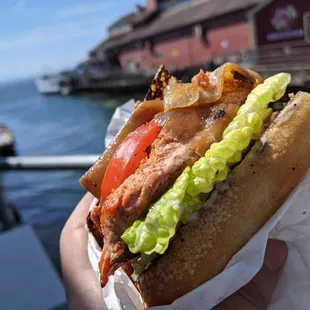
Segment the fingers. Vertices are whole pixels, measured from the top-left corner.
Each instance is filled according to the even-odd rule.
[[[65,227],[66,229],[67,224],[71,226],[72,225],[76,227],[77,228],[81,226],[85,227],[86,220],[90,207],[91,204],[94,198],[91,193],[87,192],[84,196],[80,201],[72,213],[67,222]]]
[[[287,246],[284,241],[274,240],[269,240],[267,244],[263,267],[261,269],[257,274],[249,283],[215,307],[216,310],[232,309],[265,310],[269,305],[279,279],[281,275],[287,258],[288,252]]]
[[[86,226],[86,219],[93,197],[91,194],[87,193],[81,200],[76,207],[69,218],[62,231],[60,241],[60,251],[63,279],[66,289],[68,300],[69,309],[103,309],[103,301],[101,288],[96,275],[90,263],[88,255],[88,232]]]
[[[287,258],[288,252],[287,246],[284,242],[277,240],[268,240],[267,247],[263,266],[260,271],[248,285],[248,290],[251,290],[261,297],[261,305],[263,309],[268,306],[270,302],[278,281],[281,275]],[[256,305],[259,301],[258,299],[255,301]]]
[[[93,197],[90,193],[86,193],[74,210],[65,225],[61,234],[60,243],[60,249],[62,265],[65,265],[69,267],[73,267],[81,268],[85,267],[90,268],[90,265],[87,252],[88,234],[86,227],[86,219]]]

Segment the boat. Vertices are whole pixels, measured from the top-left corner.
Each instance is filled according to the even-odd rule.
[[[60,84],[59,86],[60,80],[60,76],[58,75],[44,75],[40,77],[35,81],[35,83],[37,88],[40,94],[50,94],[59,93],[60,91]]]
[[[66,74],[62,73],[57,73],[59,74],[48,75],[46,74],[38,78],[35,82],[35,84],[39,93],[44,95],[53,94],[69,95],[71,93],[72,89],[71,81],[70,77]]]

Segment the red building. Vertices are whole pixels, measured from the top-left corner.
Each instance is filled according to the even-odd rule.
[[[283,64],[283,60],[289,58],[292,63],[310,64],[308,57],[310,49],[307,39],[310,28],[307,23],[310,15],[310,1],[300,0],[203,0],[148,0],[145,8],[139,6],[136,11],[121,18],[109,27],[109,37],[98,46],[90,52],[90,58],[98,60],[107,58],[120,63],[123,69],[128,71],[149,70],[156,70],[159,64],[164,64],[169,69],[179,69],[208,64],[211,60],[216,64],[229,60],[239,62],[250,62],[254,65],[261,67],[269,63],[267,57],[272,57],[271,61]]]
[[[246,13],[257,4],[260,0],[236,0],[232,1],[222,0],[177,0],[164,1],[160,0],[148,0],[145,8],[139,7],[136,12],[128,15],[115,22],[109,29],[110,37],[90,52],[90,56],[99,59],[103,57],[117,57],[122,66],[126,70],[134,70],[138,68],[146,70],[151,69],[155,70],[162,62],[169,68],[183,68],[203,64],[222,56],[231,55],[242,50],[248,50],[252,45],[252,34]]]

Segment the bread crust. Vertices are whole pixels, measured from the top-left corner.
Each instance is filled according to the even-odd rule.
[[[236,167],[227,180],[219,185],[199,214],[198,219],[180,228],[165,254],[158,261],[139,276],[136,283],[147,306],[166,305],[209,280],[221,272],[230,260],[260,229],[282,205],[307,171],[310,165],[310,94],[299,92],[279,115],[262,137],[263,147],[258,143],[254,146],[240,165]]]

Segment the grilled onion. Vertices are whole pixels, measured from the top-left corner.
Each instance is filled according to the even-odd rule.
[[[164,91],[164,111],[178,108],[182,108],[207,104],[211,104],[217,102],[221,97],[223,93],[227,92],[233,88],[234,83],[243,82],[253,86],[255,86],[263,81],[258,75],[248,71],[235,64],[227,63],[210,73],[205,73],[202,71],[192,78],[192,83],[183,83],[185,84],[177,83],[169,84]]]

